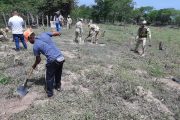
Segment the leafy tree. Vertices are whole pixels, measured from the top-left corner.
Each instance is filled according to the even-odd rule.
[[[93,14],[95,18],[96,16],[96,18],[99,22],[101,18],[102,19],[106,22],[107,19],[112,21],[113,23],[116,20],[120,21],[127,20],[129,18],[130,14],[133,9],[133,4],[132,0],[95,0],[95,1],[97,5],[93,6],[94,9]]]
[[[173,8],[169,8],[167,9],[163,9],[159,10],[157,15],[156,20],[161,21],[162,25],[169,24],[171,21],[171,15],[172,17],[175,13],[175,9]]]

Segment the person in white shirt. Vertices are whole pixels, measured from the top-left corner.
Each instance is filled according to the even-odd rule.
[[[82,43],[82,39],[83,27],[82,28],[83,24],[82,23],[83,19],[78,19],[80,20],[76,23],[75,28],[75,42],[80,43]]]
[[[56,28],[56,31],[59,32],[61,31],[60,19],[58,14],[57,13],[54,17],[55,24]]]
[[[13,16],[9,19],[8,24],[8,26],[12,29],[13,39],[15,42],[16,49],[14,50],[18,51],[20,50],[19,41],[19,39],[22,43],[25,49],[27,49],[27,46],[24,39],[23,32],[23,27],[24,23],[23,19],[19,16],[17,11],[14,11],[13,14]]]
[[[71,15],[68,15],[67,20],[67,29],[70,29],[71,28],[72,20],[70,16]]]
[[[61,27],[63,28],[64,24],[64,18],[60,13],[59,18]]]

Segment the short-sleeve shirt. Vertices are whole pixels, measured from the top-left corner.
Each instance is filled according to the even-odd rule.
[[[12,30],[12,34],[23,34],[23,27],[24,23],[23,19],[19,16],[15,15],[16,16],[11,17],[8,22],[8,24],[11,28]]]
[[[44,54],[42,55],[46,56],[47,60],[47,63],[51,63],[57,59],[57,58],[61,57],[65,58],[64,57],[59,48],[57,48],[54,42],[53,43],[51,36],[52,38],[52,33],[50,32],[45,32],[43,33],[42,33],[38,36],[35,38],[35,42],[33,46],[33,51],[35,56],[40,56],[40,54]]]

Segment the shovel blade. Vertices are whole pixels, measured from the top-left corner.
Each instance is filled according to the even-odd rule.
[[[24,86],[19,86],[17,89],[17,91],[18,95],[22,97],[26,95],[28,93],[28,89]]]

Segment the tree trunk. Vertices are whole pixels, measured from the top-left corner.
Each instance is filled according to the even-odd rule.
[[[46,16],[47,22],[47,27],[49,27],[49,20],[48,16]]]
[[[42,13],[42,24],[44,27],[44,15]]]
[[[30,12],[29,14],[31,18],[32,23],[33,25],[35,21],[33,16]]]
[[[113,17],[112,22],[114,25],[115,19],[115,12],[113,12]]]

